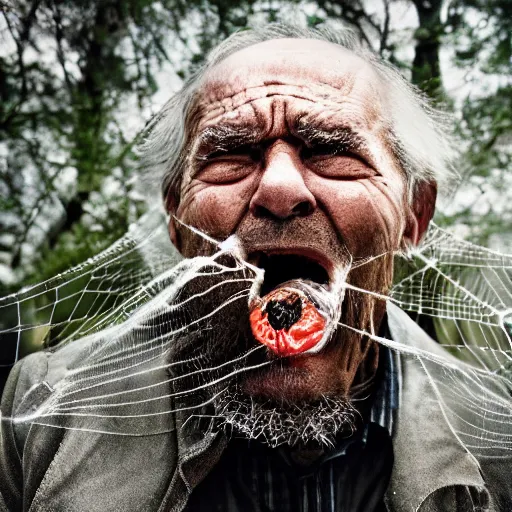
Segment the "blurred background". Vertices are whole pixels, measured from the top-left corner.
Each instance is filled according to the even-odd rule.
[[[133,150],[143,127],[203,59],[210,48],[236,30],[270,21],[294,22],[312,26],[331,21],[346,23],[373,50],[400,68],[404,75],[436,102],[455,114],[453,128],[460,141],[459,183],[441,204],[435,222],[475,242],[506,251],[512,251],[512,40],[512,0],[319,0],[315,2],[239,0],[38,0],[0,1],[0,297],[56,275],[106,249],[132,226],[146,210],[145,199],[137,188],[137,160]],[[22,321],[19,309],[24,300],[18,299],[1,310],[0,328],[14,321],[18,329],[12,335],[17,359]],[[23,353],[39,345],[56,323],[55,298],[53,294],[51,320],[43,330],[33,331]],[[1,352],[6,366],[13,356],[3,347]],[[42,309],[40,304],[26,310],[29,317]],[[55,283],[45,288],[55,294]],[[61,314],[67,320],[71,306]]]

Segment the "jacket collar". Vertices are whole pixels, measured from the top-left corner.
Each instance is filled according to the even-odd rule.
[[[435,364],[413,355],[401,355],[402,377],[401,399],[393,442],[395,459],[391,480],[386,497],[390,509],[397,512],[418,510],[425,499],[436,490],[446,487],[459,485],[472,486],[480,490],[485,487],[477,461],[462,444],[456,434],[453,426],[447,421],[447,413],[442,402],[437,395],[435,385],[431,378],[430,373]],[[451,364],[461,366],[460,362],[450,356],[431,338],[403,311],[388,301],[387,311],[389,328],[392,340],[407,346],[441,356],[449,360]]]

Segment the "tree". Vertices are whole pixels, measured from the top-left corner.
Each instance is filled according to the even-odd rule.
[[[512,4],[509,0],[459,0],[450,3],[445,30],[449,33],[448,41],[454,48],[455,57],[454,62],[465,74],[466,87],[461,103],[458,131],[461,140],[465,142],[466,162],[462,172],[463,189],[473,199],[445,220],[448,224],[461,223],[469,227],[469,234],[474,240],[485,244],[498,238],[503,244],[505,235],[510,235],[512,223],[512,210],[509,192],[512,175],[512,122],[510,116],[512,108],[512,19],[510,15]]]
[[[221,0],[91,0],[21,0],[0,3],[0,233],[0,295],[48,278],[91,257],[116,241],[143,212],[145,203],[135,187],[137,164],[133,149],[143,125],[154,111],[155,97],[168,98],[186,76],[199,65],[210,48],[236,30],[261,21],[285,21],[300,10],[304,11],[303,19],[313,26],[332,19],[349,25],[366,45],[401,68],[405,74],[434,101],[449,104],[460,120],[457,130],[465,146],[461,169],[466,187],[477,201],[479,188],[501,193],[510,173],[510,109],[512,105],[510,17],[505,14],[511,0],[454,0],[448,3],[438,0],[378,0],[318,0],[314,3],[280,0],[270,2]],[[483,213],[470,202],[437,217],[442,225],[468,225],[471,237],[484,242],[494,234],[511,228],[512,207],[493,201]],[[445,87],[449,71],[441,58],[448,50],[454,54],[453,61],[478,84],[488,81],[488,88],[474,87],[453,93]],[[403,25],[397,11],[413,14],[414,22]]]

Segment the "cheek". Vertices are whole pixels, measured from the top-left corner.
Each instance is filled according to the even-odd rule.
[[[354,258],[362,258],[375,256],[384,252],[398,249],[405,224],[404,207],[397,191],[391,191],[379,178],[373,179],[346,181],[324,180],[320,178],[315,184],[310,184],[313,192],[323,207],[347,245]]]
[[[224,185],[213,185],[193,181],[188,189],[184,194],[177,211],[177,216],[180,220],[197,228],[218,239],[223,239],[233,233],[241,219],[247,210],[252,192],[254,187],[251,180],[246,179],[236,183]]]

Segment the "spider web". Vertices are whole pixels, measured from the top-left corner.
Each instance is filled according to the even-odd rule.
[[[391,292],[391,299],[404,310],[432,317],[437,339],[449,352],[479,368],[490,371],[507,371],[511,363],[512,301],[512,256],[499,253],[459,239],[433,224],[422,246],[415,250],[402,263],[401,278],[397,280]]]
[[[154,212],[142,218],[132,230],[106,250],[81,264],[49,280],[23,289],[17,293],[0,299],[0,340],[2,340],[3,366],[10,366],[19,359],[24,350],[19,348],[24,344],[32,348],[47,347],[70,341],[124,321],[145,299],[140,293],[142,289],[150,280],[175,264],[181,258],[167,239],[163,216]]]
[[[252,345],[240,337],[240,325],[248,325],[248,304],[255,286],[263,280],[263,271],[247,263],[229,245],[211,242],[213,255],[182,260],[169,242],[163,216],[152,212],[107,251],[64,274],[0,300],[0,318],[4,319],[0,340],[10,358],[5,364],[12,365],[21,357],[23,342],[52,347],[53,378],[29,390],[15,417],[2,419],[19,423],[31,423],[124,435],[145,435],[174,429],[171,418],[207,432],[214,428],[212,405],[240,374],[270,364],[259,357],[266,348]],[[436,348],[428,352],[413,346],[405,333],[386,340],[373,331],[361,333],[405,356],[419,361],[430,382],[446,418],[457,438],[471,453],[509,455],[512,443],[507,427],[512,420],[510,375],[512,368],[512,257],[461,240],[433,224],[422,245],[407,254],[395,254],[395,283],[388,297],[388,321],[400,325],[405,310],[418,324],[416,335],[437,338]],[[46,352],[30,356],[34,358],[49,357]],[[340,328],[355,329],[341,323]]]

